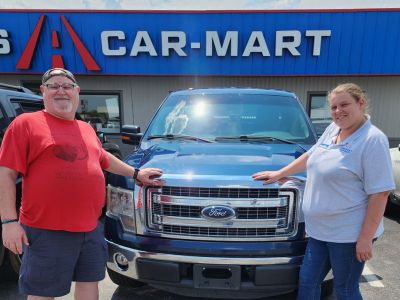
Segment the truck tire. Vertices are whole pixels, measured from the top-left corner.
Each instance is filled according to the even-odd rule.
[[[127,277],[120,274],[108,268],[107,267],[107,271],[110,278],[112,282],[122,287],[133,287],[131,288],[140,287],[146,285],[146,283],[141,282]]]
[[[321,299],[325,298],[329,296],[333,293],[334,286],[333,285],[333,279],[329,279],[329,280],[324,281],[321,286]]]

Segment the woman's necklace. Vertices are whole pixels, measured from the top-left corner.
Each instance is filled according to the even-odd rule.
[[[342,131],[340,128],[338,134],[336,137],[335,144],[340,144],[342,140],[342,139],[341,135]]]

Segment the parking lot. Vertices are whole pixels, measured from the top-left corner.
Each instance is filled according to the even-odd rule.
[[[386,300],[397,299],[400,292],[400,264],[398,263],[399,255],[400,231],[400,212],[398,210],[392,212],[385,217],[385,234],[375,243],[374,250],[374,258],[368,262],[361,279],[361,288],[364,299],[384,299]],[[127,299],[145,300],[149,299],[156,300],[174,300],[195,299],[200,300],[200,298],[191,298],[178,296],[149,287],[145,287],[133,289],[120,288],[111,282],[108,277],[100,283],[100,300],[129,300]],[[5,300],[20,300],[27,298],[18,294],[17,283],[7,278],[7,274],[2,274],[0,278],[0,299]],[[288,300],[295,299],[295,292],[284,296],[269,298],[267,299]],[[57,299],[68,300],[73,300],[73,288],[70,294]],[[324,299],[329,300],[336,299],[335,294]]]

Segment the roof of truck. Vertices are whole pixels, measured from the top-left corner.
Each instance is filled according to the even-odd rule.
[[[41,102],[43,101],[41,96],[35,94],[31,91],[28,89],[23,87],[0,83],[0,94],[5,94],[9,96],[19,97],[23,96],[24,97],[24,101]]]
[[[194,94],[192,95],[203,94],[228,94],[232,93],[239,94],[261,94],[281,96],[286,96],[295,97],[294,93],[288,91],[273,89],[251,88],[245,87],[241,88],[235,87],[217,87],[213,88],[208,88],[190,89],[175,91],[171,93],[178,95],[188,95]]]

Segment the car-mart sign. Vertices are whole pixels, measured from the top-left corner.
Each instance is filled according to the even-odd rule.
[[[263,31],[252,31],[246,42],[243,51],[239,54],[239,31],[227,31],[221,38],[218,31],[205,31],[205,55],[209,57],[216,55],[220,57],[224,57],[228,56],[235,57],[240,56],[247,57],[255,54],[259,54],[265,57],[271,56]],[[186,32],[180,31],[163,31],[160,33],[161,39],[161,55],[165,57],[170,56],[172,51],[179,56],[184,57],[188,56],[188,51],[184,48],[195,49],[201,49],[201,42],[192,42],[188,45]],[[294,56],[299,56],[301,55],[298,49],[301,45],[302,32],[295,30],[276,31],[274,56],[283,56],[284,49]],[[124,31],[102,31],[101,38],[102,51],[104,55],[113,56],[122,56],[127,54],[127,48],[124,43],[126,36]],[[156,56],[160,55],[155,48],[154,43],[148,31],[138,31],[135,36],[129,56],[137,56],[142,53],[152,56]],[[330,30],[305,30],[305,36],[312,39],[312,55],[316,56],[320,56],[322,37],[328,37],[332,34]],[[117,39],[123,44],[112,50],[110,44],[110,39]]]
[[[63,66],[77,73],[100,74],[158,75],[311,75],[400,74],[400,63],[396,55],[400,37],[399,30],[400,11],[387,11],[283,12],[126,12],[22,11],[0,11],[0,73],[33,73],[42,72],[52,66]]]

